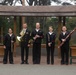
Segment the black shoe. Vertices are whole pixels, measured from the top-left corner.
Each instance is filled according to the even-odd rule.
[[[24,62],[21,62],[21,64],[24,64]]]
[[[54,65],[54,62],[51,62],[51,65]]]
[[[50,64],[50,62],[47,62],[47,64]]]
[[[29,64],[27,61],[25,64]]]
[[[34,61],[33,60],[33,64],[36,64],[38,62]]]
[[[26,63],[24,64],[29,64],[27,60],[23,61]]]
[[[64,65],[66,63],[62,62],[61,61],[61,65]]]
[[[10,62],[10,64],[15,64],[12,62]]]
[[[33,64],[36,64],[36,62],[33,62]]]
[[[68,63],[65,64],[68,65]]]
[[[35,64],[39,64],[41,63],[37,63]]]
[[[3,62],[3,64],[7,64],[7,62]]]
[[[25,64],[30,64],[27,62],[25,62]]]

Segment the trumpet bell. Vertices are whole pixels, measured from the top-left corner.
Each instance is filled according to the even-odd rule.
[[[17,36],[17,40],[20,42],[21,41],[21,37],[19,36]]]

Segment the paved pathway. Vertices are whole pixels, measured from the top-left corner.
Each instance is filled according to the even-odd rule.
[[[76,66],[67,66],[55,65],[51,66],[53,65],[24,65],[16,64],[12,65],[8,64],[6,65],[0,64],[0,75],[76,75]]]
[[[7,65],[2,64],[2,58],[0,58],[0,75],[76,75],[76,64],[68,65],[69,66],[64,65],[60,65],[60,58],[59,60],[56,56],[55,59],[55,64],[53,65],[47,65],[46,62],[46,57],[44,56],[42,56],[41,63],[40,65],[33,65],[32,62],[32,58],[30,55],[29,59],[29,63],[31,64],[27,65],[26,64],[22,65],[20,63],[20,56],[16,56],[18,57],[14,57],[14,63],[16,63],[12,65],[10,64],[5,64]],[[76,61],[75,59],[74,61]]]

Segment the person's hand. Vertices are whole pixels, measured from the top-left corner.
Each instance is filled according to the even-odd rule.
[[[30,44],[28,44],[28,47],[30,47]]]
[[[49,48],[51,45],[51,43],[48,43]]]
[[[4,49],[6,49],[6,46],[4,46]]]
[[[62,39],[63,42],[67,40],[63,39]]]
[[[36,37],[32,38],[35,40],[36,40]]]
[[[37,35],[33,38],[35,40],[41,36]]]
[[[11,43],[14,43],[14,41],[11,41]]]
[[[38,38],[41,36],[37,35],[35,36]]]

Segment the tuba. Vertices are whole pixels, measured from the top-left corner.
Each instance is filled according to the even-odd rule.
[[[17,39],[20,43],[22,39],[22,38],[25,34],[25,31],[23,29],[20,33],[21,36],[17,36]]]

